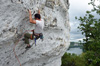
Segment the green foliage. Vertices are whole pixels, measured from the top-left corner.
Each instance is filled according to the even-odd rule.
[[[72,54],[67,53],[66,52],[62,58],[62,65],[60,66],[100,66],[100,10],[100,6],[97,6],[94,4],[95,0],[90,0],[92,1],[88,4],[93,6],[93,9],[90,11],[86,11],[86,13],[84,17],[80,17],[78,18],[76,17],[74,18],[80,21],[80,25],[78,27],[82,33],[85,37],[85,39],[83,39],[84,43],[84,45],[83,43],[84,49],[85,51],[82,55],[78,56],[74,54],[70,55]],[[96,16],[97,15],[99,15],[99,16],[97,19]],[[95,13],[97,14],[95,15],[92,14]]]
[[[100,56],[99,58],[100,54],[99,56],[96,52],[92,51],[89,51],[85,52],[85,53],[84,57],[87,63],[86,66],[100,66]]]
[[[65,53],[63,57],[62,58],[62,65],[60,66],[85,66],[86,62],[85,64],[85,59],[81,56],[77,56],[76,54],[72,54],[72,55],[69,53]]]
[[[86,11],[86,13],[92,13],[90,11]]]
[[[82,31],[82,34],[84,34],[86,38],[84,40],[86,43],[90,45],[91,42],[92,44],[95,40],[95,42],[100,40],[100,17],[96,18],[96,15],[91,14],[94,12],[99,15],[100,13],[100,6],[96,6],[94,3],[94,0],[93,0],[88,4],[92,4],[93,5],[93,9],[90,11],[86,11],[86,15],[83,17],[78,18],[76,19],[80,21],[80,25],[77,27],[81,30],[79,31]],[[75,16],[75,18],[76,18],[76,17]],[[100,43],[100,42],[99,41],[99,43]]]
[[[95,0],[90,0],[92,1],[88,4],[93,6],[93,9],[90,11],[86,11],[86,13],[84,17],[82,17],[76,19],[80,21],[80,25],[77,27],[81,30],[79,31],[82,31],[82,33],[85,37],[85,39],[83,39],[85,43],[84,46],[84,50],[86,51],[84,55],[84,57],[87,63],[86,62],[86,66],[100,66],[100,17],[98,17],[96,18],[97,15],[100,16],[100,6],[97,6],[94,4]],[[93,13],[96,13],[96,15],[93,15]]]

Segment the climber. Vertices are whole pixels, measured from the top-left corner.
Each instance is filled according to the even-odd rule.
[[[31,10],[28,10],[29,14],[29,19],[30,23],[35,24],[35,29],[34,30],[30,30],[34,33],[32,34],[26,33],[24,36],[24,40],[26,45],[27,43],[26,49],[31,48],[31,46],[29,42],[29,39],[33,40],[34,39],[38,40],[36,39],[41,38],[43,41],[43,33],[44,21],[45,20],[41,19],[40,12],[40,10],[38,10],[38,13],[34,15],[35,19],[33,21],[32,17]]]

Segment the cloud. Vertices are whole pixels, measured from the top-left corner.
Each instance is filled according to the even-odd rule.
[[[69,0],[70,2],[69,14],[70,22],[71,30],[70,34],[71,38],[70,36],[70,41],[78,41],[83,39],[84,37],[81,33],[77,27],[79,26],[79,21],[75,20],[75,16],[79,17],[80,16],[84,16],[87,10],[91,10],[92,6],[90,6],[87,4],[91,1],[89,0]]]
[[[79,39],[83,39],[84,36],[83,36],[77,27],[79,26],[79,22],[75,21],[74,22],[70,22],[71,29],[70,34],[70,38],[71,36],[70,40],[73,41],[79,41]]]
[[[81,16],[84,16],[87,10],[91,10],[92,6],[91,6],[87,4],[91,1],[87,0],[70,0],[70,5],[69,14],[71,22],[73,20],[75,20],[75,16],[79,16],[77,17]]]

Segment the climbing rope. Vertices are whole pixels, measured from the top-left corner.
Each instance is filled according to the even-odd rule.
[[[18,41],[15,45],[13,49],[14,54],[17,60],[20,65],[21,66],[21,64],[16,54],[15,49],[20,40],[21,40],[26,32],[30,31],[32,30],[26,30]]]

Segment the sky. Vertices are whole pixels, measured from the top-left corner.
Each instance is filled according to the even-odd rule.
[[[89,0],[69,0],[70,4],[69,11],[69,17],[71,29],[70,34],[70,41],[73,42],[71,41],[78,42],[80,39],[81,41],[84,37],[81,33],[77,27],[79,26],[79,21],[75,19],[75,16],[80,17],[80,16],[84,16],[87,10],[91,10],[92,8],[93,7],[87,4],[91,1]]]

